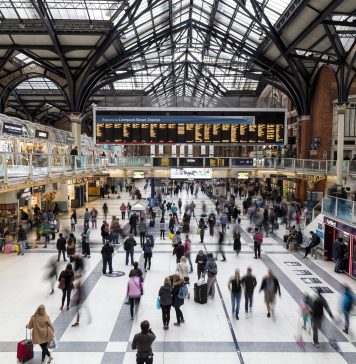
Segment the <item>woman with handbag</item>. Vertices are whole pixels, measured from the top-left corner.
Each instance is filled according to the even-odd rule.
[[[31,318],[29,323],[25,326],[29,329],[32,329],[32,340],[33,344],[39,344],[42,350],[42,359],[41,363],[44,364],[45,362],[46,356],[48,356],[48,360],[47,363],[49,363],[54,359],[51,355],[48,350],[48,345],[54,338],[54,329],[50,319],[46,312],[44,305],[40,305],[37,309],[35,313]]]
[[[63,293],[62,298],[62,304],[59,310],[63,310],[64,303],[66,298],[67,298],[67,310],[69,310],[70,301],[71,295],[71,293],[74,287],[74,274],[72,266],[72,264],[68,263],[64,271],[61,272],[59,278],[59,283],[58,288],[62,290]]]

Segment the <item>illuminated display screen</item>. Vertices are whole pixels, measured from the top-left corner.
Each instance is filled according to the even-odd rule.
[[[148,115],[138,111],[134,112],[129,110],[125,113],[112,110],[96,110],[96,144],[159,144],[182,144],[186,143],[199,144],[207,143],[216,144],[258,144],[281,145],[285,144],[285,122],[286,112],[281,110],[259,111],[245,111],[225,112],[218,115],[212,111],[213,115],[201,113],[188,114],[184,111],[177,111],[177,116],[172,112],[159,114],[161,109],[157,109],[157,115]]]
[[[212,177],[212,169],[210,168],[183,168],[177,169],[173,168],[170,170],[171,178],[174,179],[211,179]]]

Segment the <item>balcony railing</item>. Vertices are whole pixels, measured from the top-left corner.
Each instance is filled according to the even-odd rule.
[[[102,169],[121,168],[155,168],[184,167],[188,167],[181,158],[176,158],[176,164],[161,166],[159,162],[153,159],[161,159],[147,156],[119,157],[110,157],[59,155],[16,153],[0,153],[0,182],[7,183],[18,182],[28,180],[38,180],[46,178],[74,175],[83,172],[97,172]],[[217,165],[212,168],[227,168],[246,171],[247,170],[267,169],[303,173],[310,173],[328,175],[336,173],[336,161],[283,158],[199,158],[189,157],[191,165],[191,167],[210,167],[212,162]],[[343,173],[348,174],[352,173],[356,174],[356,161],[344,161],[343,166]],[[220,164],[218,159],[224,159],[224,163]],[[187,158],[184,158],[186,163]]]

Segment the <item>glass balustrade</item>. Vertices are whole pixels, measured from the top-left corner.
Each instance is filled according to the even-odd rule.
[[[96,171],[113,168],[149,168],[153,167],[153,158],[149,156],[131,156],[127,157],[99,156],[92,156],[53,155],[41,154],[11,153],[0,153],[0,181],[5,182],[30,179],[37,180],[41,178],[64,175],[69,176],[73,174],[92,171]],[[255,169],[262,169],[281,170],[311,173],[319,173],[327,175],[336,173],[336,161],[316,160],[285,158],[229,158],[229,167],[242,170]],[[356,173],[356,161],[343,161],[343,173]],[[347,207],[343,206],[343,210],[338,213],[344,213]],[[251,164],[245,161],[251,160]],[[204,161],[202,165],[207,165]],[[178,162],[179,169],[179,158],[177,158]]]
[[[356,206],[354,201],[347,200],[330,196],[328,196],[323,199],[322,204],[322,211],[323,213],[349,222],[356,223]]]

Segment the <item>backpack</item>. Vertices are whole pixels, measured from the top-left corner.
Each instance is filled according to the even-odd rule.
[[[261,233],[257,233],[259,234],[256,234],[255,238],[255,242],[258,244],[262,244],[263,242],[263,235]]]
[[[127,239],[124,243],[124,249],[125,251],[129,251],[131,249],[131,245],[129,240]]]
[[[209,263],[208,270],[211,274],[216,275],[218,271],[216,263],[213,261],[212,261]]]
[[[184,284],[180,287],[178,295],[179,300],[180,299],[185,299],[188,295],[188,289],[186,285]]]

